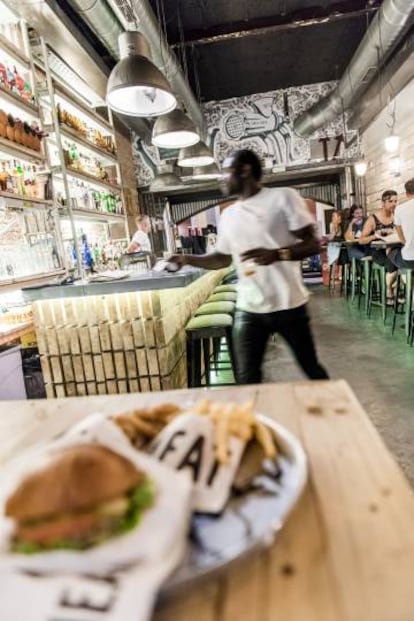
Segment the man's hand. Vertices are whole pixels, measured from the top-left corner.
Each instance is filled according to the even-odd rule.
[[[264,265],[269,265],[279,260],[279,254],[277,249],[256,248],[245,252],[241,254],[242,261],[253,260],[256,264],[266,266]]]
[[[174,264],[178,266],[178,270],[180,270],[183,266],[187,264],[186,261],[186,255],[180,254],[174,254],[170,256],[169,256],[167,260],[168,263]]]

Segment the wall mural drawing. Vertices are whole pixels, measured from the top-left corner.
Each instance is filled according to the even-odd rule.
[[[293,129],[293,122],[297,116],[331,91],[336,86],[335,82],[321,83],[296,87],[221,101],[212,101],[204,104],[203,109],[208,129],[209,145],[212,149],[216,160],[220,164],[227,157],[239,149],[246,148],[254,150],[263,160],[267,167],[292,165],[311,161],[310,139],[298,136]],[[159,151],[154,147],[146,145],[136,137],[132,144],[137,166],[138,186],[148,186],[155,175],[160,161],[172,157],[175,153]],[[337,136],[343,132],[343,121],[339,117],[329,127],[318,131],[311,137],[314,139]]]

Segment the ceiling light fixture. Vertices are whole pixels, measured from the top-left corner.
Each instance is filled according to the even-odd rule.
[[[205,166],[193,168],[192,179],[199,181],[204,181],[217,180],[221,178],[222,174],[215,163]]]
[[[183,185],[179,177],[173,173],[173,166],[169,164],[161,164],[158,168],[158,173],[151,183],[149,189],[152,192],[158,192],[171,189],[173,187]]]
[[[398,151],[399,147],[400,140],[399,136],[395,134],[390,134],[392,135],[387,136],[384,141],[386,151],[389,153],[394,153]]]
[[[361,177],[365,175],[367,171],[368,166],[366,161],[364,160],[360,160],[354,163],[354,170],[356,175]]]
[[[120,59],[111,72],[107,86],[107,103],[114,111],[131,116],[148,117],[158,116],[169,112],[175,108],[177,101],[167,80],[158,68],[151,62],[151,51],[147,40],[141,33],[134,31],[128,31],[121,34],[118,41],[120,54]]]
[[[195,167],[206,166],[215,162],[211,150],[201,141],[196,144],[192,146],[181,149],[179,153],[178,161],[178,165],[182,167]]]
[[[200,141],[200,137],[194,124],[188,116],[181,109],[176,109],[166,114],[159,117],[154,124],[152,135],[152,143],[159,148],[176,148],[180,149],[194,145]]]

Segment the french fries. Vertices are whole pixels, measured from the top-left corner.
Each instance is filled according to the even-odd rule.
[[[266,458],[273,459],[277,456],[276,446],[273,440],[272,435],[268,428],[260,422],[254,414],[254,401],[248,401],[241,405],[233,402],[214,402],[207,400],[202,400],[188,410],[183,410],[175,404],[163,404],[147,409],[138,409],[127,413],[114,416],[113,419],[129,438],[132,443],[141,446],[153,439],[175,416],[189,412],[205,416],[215,423],[215,456],[219,463],[224,464],[228,463],[229,457],[229,440],[232,435],[247,443],[254,438],[262,447]]]

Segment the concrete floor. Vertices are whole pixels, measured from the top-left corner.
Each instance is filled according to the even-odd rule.
[[[414,487],[414,349],[406,345],[402,317],[398,320],[395,335],[391,336],[391,311],[386,326],[382,324],[378,309],[374,309],[372,318],[368,319],[363,311],[335,294],[330,294],[324,287],[313,287],[310,304],[313,330],[320,359],[332,378],[343,378],[347,380]],[[269,344],[264,369],[264,381],[291,381],[304,378],[289,350],[280,339]]]

